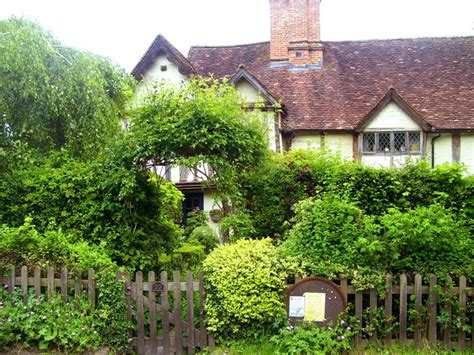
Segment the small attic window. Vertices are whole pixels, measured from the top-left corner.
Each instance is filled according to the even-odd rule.
[[[162,65],[161,64],[160,69],[162,72],[166,72],[167,70],[167,65]]]
[[[302,52],[300,51],[296,51],[295,54],[296,58],[301,58],[302,56]]]

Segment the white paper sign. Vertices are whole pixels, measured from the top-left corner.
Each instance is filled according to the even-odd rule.
[[[305,303],[305,309],[306,311],[304,317],[304,321],[310,321],[323,322],[325,318],[325,300],[326,296],[325,293],[304,293]]]
[[[305,311],[305,298],[302,296],[290,296],[289,305],[289,317],[304,317]]]

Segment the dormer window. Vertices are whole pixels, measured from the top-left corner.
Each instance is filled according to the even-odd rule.
[[[362,142],[362,150],[364,154],[376,153],[383,154],[421,154],[421,131],[415,131],[411,132],[403,131],[380,131],[378,132],[367,132],[363,133]]]

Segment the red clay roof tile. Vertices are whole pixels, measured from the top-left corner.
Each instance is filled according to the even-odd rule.
[[[322,70],[298,71],[291,71],[286,68],[270,68],[270,42],[265,42],[246,45],[222,47],[191,47],[188,58],[199,75],[221,77],[233,75],[241,64],[245,65],[269,91],[274,96],[282,100],[288,114],[283,127],[287,129],[338,130],[353,130],[392,88],[428,123],[439,130],[464,129],[474,129],[474,37],[459,37],[455,38],[433,38],[357,41],[341,42],[323,42],[324,50],[324,62]]]

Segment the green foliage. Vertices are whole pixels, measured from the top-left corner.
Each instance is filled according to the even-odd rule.
[[[2,207],[0,214],[0,222],[13,226],[21,226],[26,215],[31,217],[39,232],[44,233],[51,229],[55,230],[60,229],[65,233],[72,236],[72,240],[85,240],[90,243],[98,245],[105,244],[111,257],[121,265],[133,268],[149,268],[157,265],[159,254],[175,247],[181,234],[178,225],[173,222],[175,211],[180,209],[182,195],[172,184],[163,182],[148,172],[137,169],[115,153],[110,156],[87,162],[70,161],[67,154],[54,155],[47,159],[32,165],[25,163],[16,167],[0,187],[0,203]]]
[[[334,278],[343,275],[353,279],[353,285],[359,290],[383,284],[384,275],[388,272],[395,274],[404,273],[420,273],[424,275],[435,273],[441,278],[449,274],[460,275],[472,275],[474,268],[474,242],[468,228],[461,222],[457,220],[453,212],[437,204],[426,207],[420,207],[405,211],[391,209],[377,219],[364,213],[356,204],[336,195],[328,194],[319,199],[310,199],[304,200],[296,206],[292,229],[288,233],[288,237],[281,247],[285,255],[299,260],[307,273]]]
[[[0,350],[7,350],[8,346],[19,344],[24,348],[35,348],[43,351],[47,350],[73,352],[79,352],[90,351],[105,347],[112,351],[122,353],[127,351],[130,341],[131,322],[127,320],[125,297],[123,290],[123,284],[114,280],[114,273],[107,271],[98,274],[100,290],[96,307],[91,306],[86,298],[75,299],[73,303],[64,304],[59,294],[46,299],[43,295],[38,297],[31,293],[26,304],[23,304],[23,296],[20,290],[11,295],[7,294],[6,289],[0,290]]]
[[[134,325],[127,318],[127,305],[125,297],[123,281],[116,281],[113,273],[105,271],[98,274],[98,284],[99,290],[96,311],[97,319],[97,327],[100,334],[102,344],[108,347],[112,350],[119,353],[124,353],[128,351],[131,340],[130,335]]]
[[[243,192],[246,197],[246,208],[252,217],[258,235],[281,238],[291,225],[290,221],[294,214],[294,204],[309,197],[319,197],[322,193],[335,192],[340,195],[346,196],[348,200],[354,203],[367,214],[377,216],[384,214],[392,207],[404,211],[421,206],[427,206],[436,203],[453,210],[457,217],[466,221],[473,231],[474,209],[474,177],[464,175],[462,166],[456,165],[445,165],[432,169],[424,161],[398,169],[383,169],[364,166],[358,163],[343,161],[333,156],[310,151],[292,151],[282,155],[278,154],[271,156],[242,177]]]
[[[240,211],[227,216],[222,220],[221,227],[221,232],[227,239],[231,241],[235,241],[241,239],[247,239],[252,238],[256,236],[256,230],[253,224],[253,220],[249,214],[243,211]]]
[[[49,230],[41,234],[32,223],[31,218],[26,218],[25,223],[21,226],[17,228],[4,226],[0,228],[0,266],[6,267],[11,266],[28,265],[33,266],[50,266],[59,267],[66,266],[71,269],[80,270],[88,270],[92,268],[98,270],[109,271],[114,270],[116,266],[104,250],[103,246],[94,246],[82,241],[75,240],[71,236],[64,233],[60,230]]]
[[[137,146],[138,156],[143,160],[161,160],[187,162],[193,167],[204,161],[213,166],[227,166],[231,165],[236,168],[246,167],[265,152],[267,147],[261,120],[254,119],[251,114],[242,109],[242,102],[240,96],[233,86],[221,83],[216,80],[207,80],[195,79],[178,87],[160,84],[150,90],[136,107],[132,114],[130,134]]]
[[[32,293],[24,306],[21,292],[17,292],[13,296],[9,296],[6,291],[0,290],[1,303],[0,308],[0,349],[6,350],[7,346],[20,342],[24,348],[36,348],[42,350],[59,350],[79,352],[97,349],[101,346],[101,340],[94,310],[85,299],[78,304],[63,304],[59,295],[46,300],[42,297],[36,298]]]
[[[189,237],[192,232],[197,228],[200,227],[207,226],[207,222],[208,218],[206,213],[204,211],[198,210],[194,210],[196,211],[192,211],[187,214],[186,225],[184,229],[184,236]]]
[[[380,224],[382,228],[381,241],[383,245],[385,265],[395,272],[415,272],[423,274],[434,273],[439,276],[450,273],[471,275],[474,270],[474,241],[467,227],[457,220],[455,215],[450,211],[437,204],[426,207],[421,207],[403,212],[391,208],[386,215],[380,216]]]
[[[354,277],[357,269],[361,267],[373,268],[378,266],[377,256],[383,249],[381,244],[376,237],[376,227],[372,218],[365,216],[363,212],[356,204],[336,195],[329,194],[320,199],[307,199],[296,205],[295,210],[294,227],[289,231],[287,239],[282,246],[285,255],[300,259],[305,270],[311,274],[334,278],[341,274],[347,275],[351,269]]]
[[[269,239],[264,239],[259,241],[247,240],[241,240],[233,244],[218,247],[204,261],[203,269],[206,275],[206,308],[208,329],[215,333],[223,342],[238,339],[251,339],[273,330],[284,320],[285,314],[283,299],[283,292],[288,269]]]
[[[221,202],[224,213],[233,206],[228,200],[238,201],[240,194],[240,181],[237,177],[260,162],[268,148],[265,121],[258,110],[249,112],[243,108],[243,102],[237,90],[232,86],[217,80],[205,80],[196,78],[180,86],[156,84],[136,105],[130,114],[131,119],[127,145],[133,146],[133,155],[135,160],[144,167],[162,165],[178,165],[198,170],[207,177],[207,182],[216,186],[215,198]]]
[[[219,239],[215,233],[210,227],[206,226],[202,226],[195,228],[192,232],[189,237],[188,242],[192,244],[199,244],[204,246],[204,253],[208,254],[219,245]]]
[[[318,354],[339,353],[343,351],[351,350],[351,341],[357,333],[343,321],[332,326],[320,327],[312,323],[305,322],[295,327],[289,326],[288,328],[281,330],[279,334],[271,338],[271,342],[276,346],[277,350],[274,354],[292,354],[296,355],[303,354]]]
[[[65,147],[76,157],[91,157],[103,148],[104,144],[120,131],[119,122],[123,113],[127,99],[131,96],[133,84],[131,77],[123,70],[116,67],[109,61],[103,58],[65,46],[35,23],[23,19],[11,18],[0,22],[1,43],[2,55],[0,59],[0,147],[14,149],[15,140],[19,140],[44,153]]]

